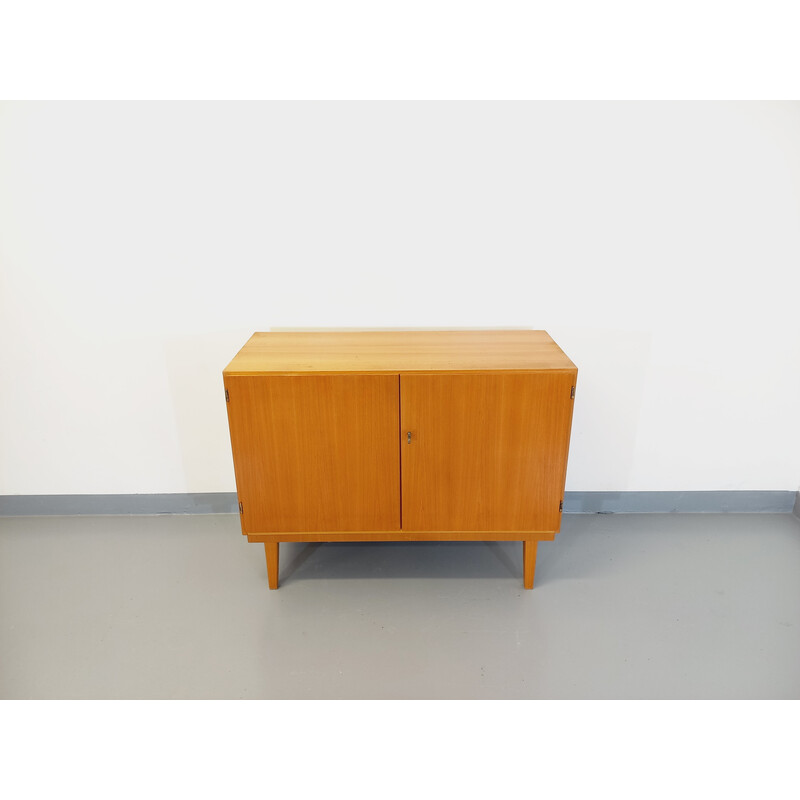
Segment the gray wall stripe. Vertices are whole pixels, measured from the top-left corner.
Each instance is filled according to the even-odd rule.
[[[565,492],[564,511],[574,513],[655,513],[678,512],[701,513],[740,512],[792,513],[796,493],[791,491],[676,491],[654,492],[648,491],[636,492]]]
[[[792,513],[800,515],[800,494],[792,491],[753,491],[600,492],[566,492],[564,506],[565,513],[645,513],[688,512],[692,513],[747,512]],[[215,493],[167,494],[65,495],[16,495],[0,496],[0,516],[59,515],[170,514],[233,513],[238,512],[236,494],[232,492]]]
[[[182,494],[112,494],[78,495],[30,495],[0,496],[0,516],[51,515],[87,515],[231,513],[238,511],[235,492]]]

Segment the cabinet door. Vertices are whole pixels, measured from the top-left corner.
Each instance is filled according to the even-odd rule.
[[[230,399],[227,405],[238,494],[243,506],[242,530],[247,533],[281,532],[374,531],[398,530],[400,526],[400,498],[398,443],[399,416],[397,375],[338,375],[332,376],[228,376],[224,382]]]
[[[563,494],[573,402],[570,396],[576,373],[548,371],[537,373],[495,373],[439,375],[402,375],[400,379],[401,411],[402,517],[404,531],[558,531],[560,526],[559,506]]]

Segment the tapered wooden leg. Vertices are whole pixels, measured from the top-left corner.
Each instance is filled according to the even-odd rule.
[[[265,542],[265,548],[269,589],[278,589],[279,557],[279,542]]]
[[[532,589],[533,587],[535,568],[536,563],[537,541],[523,541],[523,562],[524,584],[524,589]]]

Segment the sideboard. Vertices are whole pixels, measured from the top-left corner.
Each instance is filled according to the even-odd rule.
[[[269,588],[278,588],[279,542],[411,541],[426,540],[512,540],[522,542],[524,588],[533,588],[537,542],[554,538],[560,527],[577,373],[577,368],[544,330],[434,331],[255,332],[223,372],[223,376],[242,533],[252,542],[265,544]]]

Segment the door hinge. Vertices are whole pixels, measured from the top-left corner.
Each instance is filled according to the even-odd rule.
[[[571,389],[570,395],[570,399],[574,399],[575,397],[575,386],[572,386]]]
[[[225,396],[226,402],[228,402],[230,401],[229,392],[227,388],[225,390]]]
[[[240,501],[238,504],[240,514],[243,514],[243,503]]]
[[[560,512],[563,511],[563,500],[561,500],[559,504],[559,510]]]

